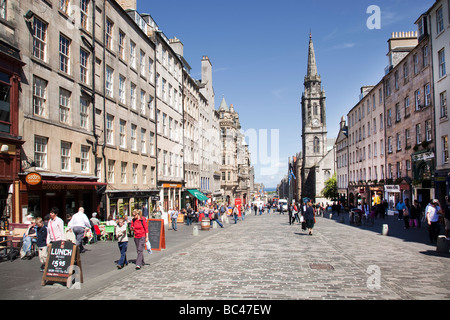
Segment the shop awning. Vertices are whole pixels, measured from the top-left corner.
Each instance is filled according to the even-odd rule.
[[[196,189],[188,189],[187,191],[190,193],[199,200],[203,201],[208,200],[210,199],[203,194],[203,193]]]

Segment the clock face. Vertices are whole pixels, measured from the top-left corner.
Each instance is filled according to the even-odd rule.
[[[312,124],[316,126],[320,124],[319,123],[318,119],[313,119],[312,122]]]

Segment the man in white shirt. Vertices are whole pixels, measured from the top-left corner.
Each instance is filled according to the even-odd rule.
[[[83,246],[83,240],[85,232],[86,229],[90,229],[91,227],[89,220],[85,214],[84,212],[84,208],[80,207],[78,212],[72,216],[72,218],[68,224],[68,230],[72,230],[74,232],[76,239],[76,245],[78,245],[81,253],[85,252],[85,250]]]
[[[431,204],[427,209],[426,214],[426,219],[428,224],[429,236],[431,242],[437,242],[437,239],[440,232],[439,217],[440,214],[442,214],[442,211],[440,207],[438,199],[434,199]]]
[[[47,244],[50,244],[51,242],[65,240],[64,229],[64,223],[62,219],[58,217],[59,211],[58,207],[53,207],[49,213],[50,217],[47,228],[48,228],[47,237]]]

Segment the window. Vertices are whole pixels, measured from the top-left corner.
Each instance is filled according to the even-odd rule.
[[[105,35],[106,47],[111,50],[112,50],[112,44],[113,28],[114,24],[111,20],[107,19],[106,24]]]
[[[407,83],[408,81],[409,73],[409,69],[407,61],[405,64],[404,62],[403,69],[404,79],[404,83]]]
[[[440,117],[442,118],[447,117],[448,113],[447,108],[447,94],[445,90],[444,92],[440,93]]]
[[[148,63],[149,79],[150,83],[154,83],[155,78],[154,80],[153,60],[150,58],[148,59]]]
[[[89,153],[90,149],[89,146],[83,146],[82,144],[81,149],[80,155],[81,161],[80,160],[81,168],[81,172],[86,173],[90,172],[89,171]]]
[[[71,159],[71,143],[62,141],[61,144],[61,170],[64,171],[70,171],[71,169],[70,161]]]
[[[137,184],[138,182],[138,172],[137,174],[138,168],[138,164],[133,163],[132,170],[132,180],[133,184]]]
[[[420,144],[422,142],[421,131],[421,124],[417,124],[416,127],[416,144]]]
[[[404,100],[405,116],[405,118],[410,115],[410,101],[409,97],[406,97]]]
[[[35,115],[41,116],[45,116],[46,108],[47,85],[47,81],[36,76],[33,76],[33,111]]]
[[[108,171],[107,175],[108,183],[114,183],[115,171],[114,172],[115,166],[115,161],[113,160],[108,160]]]
[[[427,120],[425,123],[426,142],[427,141],[431,141],[432,139],[432,124],[431,120]]]
[[[69,14],[69,0],[60,0],[59,3],[60,3],[59,8],[60,10],[66,14]]]
[[[423,47],[422,51],[423,55],[423,67],[425,67],[429,65],[429,52],[428,45],[427,45]]]
[[[121,31],[119,31],[119,58],[122,58],[120,59],[125,60],[125,34]]]
[[[380,130],[383,130],[384,124],[383,114],[380,114]]]
[[[313,150],[314,148],[313,152],[315,153],[319,153],[320,151],[320,141],[318,137],[314,137],[313,146]]]
[[[442,159],[443,163],[448,163],[449,161],[449,155],[448,140],[448,136],[444,136],[441,138],[442,142]]]
[[[80,81],[86,84],[88,84],[88,67],[89,53],[86,51],[80,48]]]
[[[133,124],[131,124],[131,150],[133,151],[137,151],[137,126]]]
[[[395,106],[396,119],[396,123],[397,122],[401,121],[400,106],[400,105],[398,102]]]
[[[11,116],[10,93],[10,89],[11,87],[9,83],[10,82],[9,75],[4,73],[0,72],[0,132],[11,133],[11,129],[12,121]]]
[[[150,139],[149,143],[150,149],[150,154],[151,156],[155,156],[155,134],[154,132],[150,132]]]
[[[390,137],[392,136],[388,137],[388,153],[392,153],[392,137]]]
[[[125,104],[125,80],[126,80],[124,76],[123,75],[119,75],[119,102],[123,104]]]
[[[143,76],[145,76],[145,54],[141,49],[140,51],[140,74]]]
[[[7,18],[7,1],[5,0],[0,0],[0,18],[5,19]]]
[[[396,72],[395,70],[394,79],[395,89],[398,90],[399,88],[399,74],[398,69]]]
[[[64,89],[60,88],[59,95],[59,116],[60,122],[68,124],[69,123],[70,109],[70,99],[71,93],[68,91]]]
[[[431,104],[431,93],[430,84],[426,84],[424,88],[425,100],[425,107],[430,106]]]
[[[113,116],[108,114],[107,116],[107,120],[106,127],[107,125],[106,132],[106,140],[107,144],[112,145],[114,144],[114,118]]]
[[[140,139],[141,151],[142,154],[146,154],[147,153],[146,144],[146,129],[142,128],[141,129],[141,135]]]
[[[408,147],[410,146],[410,129],[408,128],[406,129],[405,130],[405,146]]]
[[[127,182],[127,162],[121,162],[121,182],[122,184],[126,184]]]
[[[36,166],[36,168],[46,170],[47,168],[47,148],[48,138],[41,137],[35,136],[34,147],[34,159]]]
[[[420,89],[416,91],[415,92],[415,110],[418,111],[419,111],[421,107],[420,102]]]
[[[108,66],[106,68],[106,77],[105,82],[106,92],[107,96],[112,97],[113,97],[113,78],[114,70]]]
[[[142,175],[141,173],[142,179],[142,184],[147,184],[147,165],[142,165]]]
[[[417,74],[418,74],[419,70],[419,59],[417,54],[414,54],[413,58],[414,66],[414,73]]]
[[[89,113],[88,108],[89,104],[88,100],[82,97],[80,99],[80,127],[86,129],[90,128],[89,127]]]
[[[439,78],[441,78],[445,76],[446,74],[445,57],[445,49],[441,49],[438,54],[439,72]]]
[[[130,61],[131,67],[136,68],[136,44],[134,42],[130,41]]]
[[[69,66],[70,60],[70,40],[64,36],[60,34],[59,47],[59,70],[65,73],[69,74],[70,72]]]
[[[81,27],[85,29],[86,30],[88,30],[88,26],[89,8],[89,0],[80,0],[80,21]]]
[[[136,110],[136,85],[133,83],[131,83],[130,86],[130,100],[131,108],[134,110]]]
[[[436,12],[436,19],[437,27],[436,25],[437,30],[437,34],[441,33],[444,29],[443,9],[442,5]]]
[[[388,110],[387,119],[387,126],[391,126],[392,124],[392,110],[390,109]]]
[[[121,119],[119,125],[119,146],[122,148],[126,148],[126,121]]]
[[[46,60],[47,37],[47,30],[48,24],[37,18],[35,17],[34,16],[33,25],[33,55],[34,57],[44,61]]]
[[[146,103],[145,99],[146,93],[144,90],[141,90],[140,97],[140,113],[141,115],[145,115],[146,113]]]
[[[396,136],[396,142],[398,152],[400,149],[401,151],[401,137],[400,133],[397,133]]]

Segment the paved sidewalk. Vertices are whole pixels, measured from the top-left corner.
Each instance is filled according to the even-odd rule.
[[[42,287],[41,283],[43,274],[39,270],[40,266],[39,257],[34,257],[30,260],[17,259],[13,261],[4,260],[0,261],[0,299],[20,300],[59,299],[74,299],[107,284],[108,282],[136,271],[134,264],[136,257],[136,249],[133,238],[129,238],[127,258],[132,262],[122,270],[118,270],[115,263],[120,257],[117,241],[100,241],[96,244],[86,245],[87,252],[81,254],[81,260],[84,282],[81,286],[81,290],[77,289],[69,290],[61,283],[49,284]],[[216,229],[212,228],[208,231],[202,230],[199,223],[188,226],[184,224],[178,223],[178,231],[170,230],[171,225],[165,225],[166,249],[161,251],[154,251],[151,255],[144,253],[145,263],[151,264],[165,256],[169,255],[213,234],[223,231],[220,227]],[[198,227],[198,236],[193,236],[193,229],[194,225]],[[231,228],[233,224],[224,224],[225,228]]]

